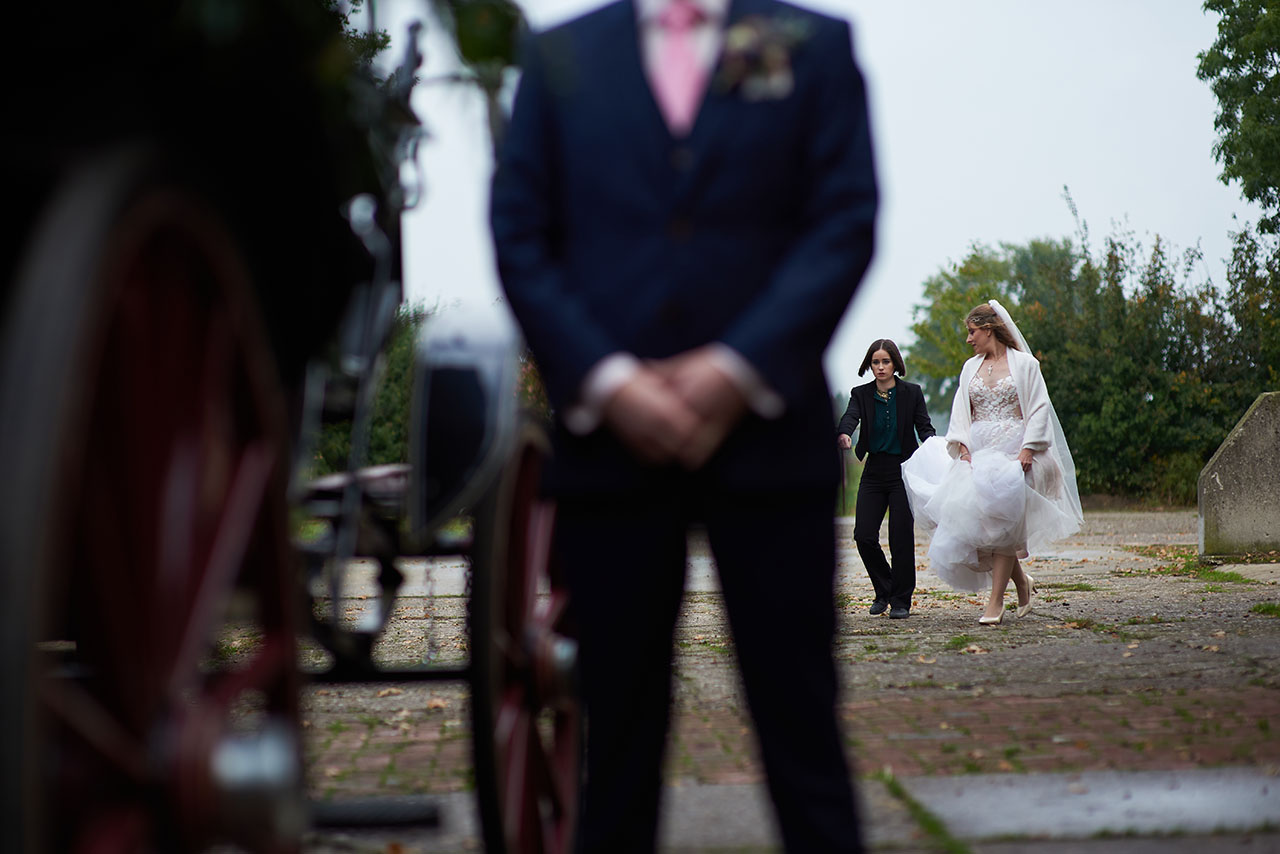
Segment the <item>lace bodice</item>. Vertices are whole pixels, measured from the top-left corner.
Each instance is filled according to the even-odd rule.
[[[971,380],[969,387],[969,394],[973,421],[1022,421],[1022,414],[1019,404],[1016,385],[1011,375],[1002,378],[992,386],[988,386],[976,373]]]

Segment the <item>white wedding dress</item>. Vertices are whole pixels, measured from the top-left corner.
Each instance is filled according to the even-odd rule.
[[[1080,530],[1080,521],[1067,499],[1062,471],[1053,453],[1035,453],[1031,472],[1024,473],[1016,458],[1024,442],[1024,420],[1012,374],[989,386],[975,373],[968,387],[972,416],[968,445],[971,462],[950,457],[943,437],[930,437],[902,466],[903,477],[916,521],[934,530],[928,554],[930,565],[939,578],[955,589],[976,592],[990,589],[993,554],[1021,557],[1042,552],[1047,545]]]

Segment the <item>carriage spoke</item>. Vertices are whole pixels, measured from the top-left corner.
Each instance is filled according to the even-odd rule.
[[[224,594],[232,588],[236,575],[239,570],[266,494],[275,455],[265,441],[257,441],[247,447],[242,455],[226,499],[222,516],[213,536],[208,560],[201,572],[196,573],[201,583],[188,612],[185,630],[170,672],[169,696],[176,699],[189,685],[189,681],[197,671],[198,660],[203,644],[207,641]]]
[[[538,595],[544,582],[549,582],[548,570],[554,522],[554,505],[547,502],[537,501],[530,497],[530,505],[528,512],[523,572],[525,601],[523,613],[528,615],[536,612]]]
[[[522,804],[528,770],[530,742],[530,719],[525,704],[525,693],[519,685],[510,685],[507,690],[497,714],[493,736],[498,760],[498,783],[504,821],[504,834],[508,841],[518,839],[523,816]]]
[[[531,800],[538,800],[537,794],[545,795],[549,803],[552,816],[561,815],[565,806],[564,794],[558,783],[554,760],[555,750],[554,741],[556,733],[551,731],[552,743],[550,752],[540,728],[535,726],[532,739],[533,747],[530,760],[532,789],[535,795]]]
[[[149,775],[142,746],[96,698],[69,679],[46,679],[40,685],[40,696],[44,707],[68,730],[76,735],[95,752],[135,783],[145,783]]]

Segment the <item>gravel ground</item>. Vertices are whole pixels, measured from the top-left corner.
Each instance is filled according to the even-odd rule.
[[[944,590],[927,568],[926,537],[917,537],[920,572],[911,618],[895,621],[866,614],[872,592],[851,540],[852,520],[841,520],[837,594],[841,615],[835,648],[843,689],[840,707],[852,758],[862,774],[926,775],[1247,765],[1280,768],[1280,746],[1271,724],[1280,725],[1280,618],[1253,609],[1268,603],[1280,610],[1280,562],[1205,568],[1194,562],[1197,516],[1191,512],[1087,512],[1085,529],[1050,556],[1026,562],[1040,589],[1034,613],[993,628],[977,625],[983,597]],[[377,794],[451,793],[465,803],[472,785],[466,688],[462,684],[312,686],[303,708],[310,791],[319,800]],[[710,558],[694,537],[687,595],[676,636],[676,709],[666,774],[671,784],[748,784],[762,779]],[[376,657],[388,662],[419,660],[428,649],[437,660],[462,659],[467,649],[457,565],[409,562],[410,585]],[[435,837],[317,835],[308,851],[385,850],[388,838],[410,850],[473,850],[478,843],[465,825]],[[344,616],[357,620],[373,600],[354,598],[343,601]]]

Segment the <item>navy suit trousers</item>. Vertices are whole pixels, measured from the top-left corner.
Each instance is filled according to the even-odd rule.
[[[641,498],[562,501],[558,510],[557,549],[570,578],[573,612],[580,630],[583,686],[588,718],[587,781],[579,851],[613,854],[654,851],[663,755],[670,715],[673,634],[684,587],[687,532],[691,524],[704,524],[718,569],[742,677],[787,852],[860,852],[861,848],[851,780],[836,717],[837,682],[832,650],[835,626],[833,489],[816,489],[779,495],[690,496],[688,492]]]

